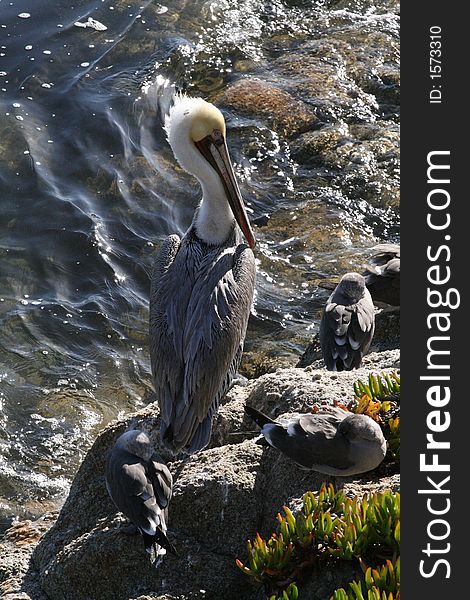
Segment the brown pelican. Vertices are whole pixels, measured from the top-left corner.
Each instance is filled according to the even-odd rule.
[[[372,257],[371,264],[367,266],[364,274],[367,286],[374,301],[384,302],[393,306],[400,306],[400,246],[396,244],[386,244],[377,245],[374,249],[377,253]]]
[[[172,476],[168,469],[154,449],[148,437],[142,430],[132,430],[124,433],[118,438],[109,455],[106,472],[106,484],[109,495],[118,509],[129,518],[142,534],[146,551],[151,555],[153,561],[156,562],[168,551],[176,553],[166,536],[168,515],[168,505],[172,491]]]
[[[320,342],[323,356],[327,369],[333,371],[351,370],[360,366],[363,357],[367,352],[371,343],[375,326],[374,307],[371,296],[365,285],[364,277],[356,273],[347,273],[342,278],[327,302],[320,325]]]
[[[261,428],[261,433],[268,444],[278,449],[301,467],[327,474],[345,476],[359,474],[376,468],[382,461],[386,453],[386,441],[379,425],[369,416],[351,413],[336,407],[316,413],[296,416],[284,424],[273,420],[252,407],[246,406],[245,410]]]
[[[224,118],[217,108],[201,99],[179,96],[170,111],[165,126],[171,148],[181,167],[198,179],[202,189],[202,200],[195,212],[191,226],[182,238],[172,234],[165,240],[156,257],[152,279],[150,301],[150,350],[152,371],[161,413],[161,439],[164,446],[175,455],[181,451],[192,454],[204,448],[210,440],[212,420],[221,399],[228,390],[240,362],[253,297],[255,280],[255,259],[251,249],[255,247],[255,241],[228,153]],[[242,231],[250,247],[242,243]]]

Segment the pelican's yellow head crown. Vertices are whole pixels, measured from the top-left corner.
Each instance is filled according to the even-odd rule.
[[[226,133],[226,127],[224,118],[219,109],[212,104],[205,101],[201,100],[194,108],[190,130],[190,137],[193,142],[196,142],[201,140],[212,133],[215,129],[221,131],[224,137]]]
[[[181,140],[187,140],[187,135],[192,143],[200,141],[210,134],[216,129],[220,131],[225,138],[226,132],[226,128],[224,118],[219,109],[212,104],[200,98],[193,98],[182,94],[175,95],[175,102],[165,120],[165,128],[170,144],[175,152],[175,145]]]

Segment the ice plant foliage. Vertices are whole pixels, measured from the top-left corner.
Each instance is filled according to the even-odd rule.
[[[366,414],[378,422],[382,429],[388,444],[389,455],[393,459],[399,459],[400,455],[400,375],[395,372],[392,373],[370,374],[367,383],[359,379],[354,385],[355,399],[346,407],[349,411],[359,414]]]
[[[327,561],[360,559],[361,563],[376,556],[395,558],[399,554],[400,534],[400,494],[389,491],[365,495],[362,499],[347,497],[343,491],[336,492],[331,484],[323,487],[317,495],[308,491],[303,497],[303,507],[296,517],[286,505],[282,515],[278,514],[278,532],[273,534],[266,542],[258,533],[254,540],[247,542],[248,559],[246,565],[237,559],[237,566],[245,573],[264,586],[270,600],[292,600],[298,597],[297,587],[291,585],[307,574],[311,567]],[[381,570],[370,570],[369,579],[380,581]],[[341,596],[334,600],[343,600]],[[373,600],[377,596],[369,596]]]
[[[350,583],[347,591],[343,588],[336,590],[330,600],[400,600],[400,559],[399,557],[393,562],[389,560],[382,566],[375,569],[367,568],[363,581],[354,581]]]
[[[293,583],[291,584],[290,584],[288,588],[282,592],[280,596],[274,595],[270,596],[269,600],[298,600],[299,596],[299,594],[297,586]]]
[[[363,396],[367,396],[371,401],[380,402],[399,402],[400,394],[400,375],[395,372],[392,373],[370,374],[366,385],[361,379],[354,384],[354,390],[356,399],[361,399]]]

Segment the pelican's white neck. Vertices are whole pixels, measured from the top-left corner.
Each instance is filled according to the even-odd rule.
[[[234,219],[220,176],[198,150],[191,138],[190,132],[192,123],[199,110],[207,111],[207,103],[200,99],[181,96],[177,101],[171,111],[165,125],[170,145],[176,158],[183,169],[198,179],[202,188],[202,200],[194,222],[198,236],[207,243],[220,245],[226,241],[233,227]]]
[[[229,236],[234,224],[234,217],[225,195],[225,191],[220,181],[214,187],[213,182],[204,181],[200,180],[203,192],[203,197],[194,222],[198,236],[206,243],[220,245],[224,243]]]

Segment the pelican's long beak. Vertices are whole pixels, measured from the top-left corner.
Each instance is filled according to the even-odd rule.
[[[195,142],[196,147],[216,171],[221,178],[231,210],[251,249],[255,249],[256,241],[249,221],[230,158],[225,138],[221,131],[214,129],[212,133],[201,140]]]

